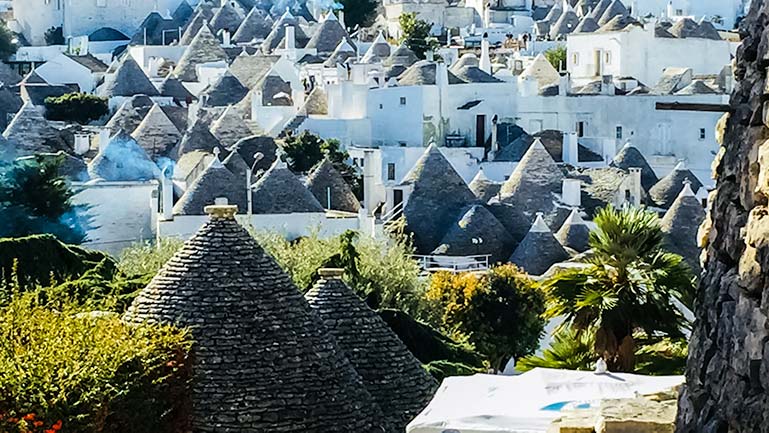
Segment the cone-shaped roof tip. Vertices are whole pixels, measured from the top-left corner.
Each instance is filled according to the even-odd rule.
[[[688,178],[684,180],[684,187],[681,192],[680,195],[685,197],[686,196],[693,196],[697,197],[691,186],[693,184],[692,183]]]
[[[536,214],[536,218],[534,224],[531,226],[530,231],[539,233],[544,232],[550,232],[550,229],[544,220],[542,211]]]
[[[571,212],[567,220],[567,224],[574,225],[585,224],[584,220],[582,218],[578,208],[575,207]]]
[[[686,168],[686,164],[684,160],[680,160],[674,168],[674,171],[685,170]]]

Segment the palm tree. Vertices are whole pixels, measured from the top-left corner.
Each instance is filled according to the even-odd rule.
[[[562,316],[566,319],[564,324],[581,333],[591,328],[595,330],[594,352],[605,360],[612,371],[634,371],[636,343],[634,333],[641,331],[650,336],[681,337],[681,332],[688,324],[677,306],[676,300],[691,305],[694,288],[694,276],[681,257],[663,250],[663,237],[656,214],[637,208],[617,210],[610,206],[601,210],[594,219],[598,229],[591,232],[589,242],[593,252],[580,267],[564,271],[545,281],[543,285],[549,298],[547,316],[551,318]]]
[[[519,360],[516,364],[516,370],[524,372],[537,367],[574,370],[592,370],[598,357],[593,353],[594,333],[589,330],[579,331],[572,328],[565,328],[555,334],[549,348],[545,349],[541,355],[529,355]]]

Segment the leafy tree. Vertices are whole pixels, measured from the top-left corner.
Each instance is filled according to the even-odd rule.
[[[63,157],[50,158],[38,155],[34,159],[15,162],[0,168],[0,222],[0,237],[20,237],[35,234],[51,233],[65,243],[74,244],[82,243],[86,238],[85,231],[86,222],[83,214],[84,208],[73,205],[71,200],[74,193],[64,178],[59,175],[59,168],[63,162]]]
[[[649,336],[665,335],[671,337],[682,337],[681,330],[689,325],[676,305],[677,300],[690,304],[694,291],[694,276],[680,256],[664,251],[662,234],[657,217],[654,213],[635,208],[619,210],[609,207],[600,210],[595,219],[598,230],[591,232],[589,242],[593,252],[581,267],[563,271],[542,283],[548,294],[549,304],[546,315],[551,318],[562,316],[566,318],[565,324],[580,332],[595,328],[594,352],[605,359],[612,371],[633,371],[635,366],[636,334],[642,332]]]
[[[324,148],[325,144],[324,140],[317,135],[308,131],[304,131],[297,135],[292,135],[286,138],[283,147],[284,155],[283,159],[289,166],[292,171],[303,173],[309,171],[318,163],[322,161],[325,156]]]
[[[417,14],[413,12],[411,13],[404,13],[399,16],[399,24],[402,32],[402,36],[399,42],[403,43],[417,55],[421,59],[425,59],[425,53],[430,50],[435,49],[437,45],[437,41],[430,36],[431,24],[423,20],[417,18]]]
[[[493,368],[500,370],[511,356],[517,358],[530,354],[536,349],[544,329],[545,321],[541,316],[545,309],[545,300],[544,295],[530,278],[513,265],[504,265],[494,268],[480,276],[473,273],[454,274],[446,272],[435,273],[432,278],[425,297],[435,305],[437,314],[433,315],[433,320],[456,340],[467,339],[481,353],[486,356]]]
[[[59,27],[51,27],[45,32],[44,37],[46,44],[50,46],[53,45],[65,45],[66,41],[63,34],[63,29],[60,25]]]
[[[345,24],[350,28],[363,27],[367,27],[371,25],[375,17],[377,5],[377,0],[340,0],[345,14]]]
[[[11,56],[16,53],[18,47],[15,42],[15,37],[12,31],[8,27],[4,20],[0,20],[0,60],[6,60]]]
[[[99,97],[95,95],[84,93],[71,93],[56,97],[49,97],[45,99],[46,117],[50,120],[76,122],[82,124],[86,124],[92,121],[97,120],[109,113],[108,102],[106,98]]]
[[[556,70],[560,71],[564,68],[566,64],[567,54],[567,50],[565,46],[561,45],[549,49],[544,52],[546,58]]]

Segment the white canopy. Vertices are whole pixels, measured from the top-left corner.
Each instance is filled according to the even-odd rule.
[[[553,420],[559,417],[562,409],[573,409],[588,408],[605,399],[632,398],[640,395],[656,393],[668,390],[684,382],[684,376],[649,376],[615,373],[598,374],[590,372],[538,368],[517,376],[483,375],[446,378],[428,407],[407,426],[407,433],[545,433]]]

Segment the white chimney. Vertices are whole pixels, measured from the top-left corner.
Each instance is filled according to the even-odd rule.
[[[171,173],[166,173],[168,168],[165,169],[161,176],[161,181],[162,195],[161,199],[162,215],[164,220],[167,221],[173,220],[173,183],[169,177]]]
[[[577,207],[581,206],[581,181],[577,179],[569,179],[567,178],[562,180],[562,197],[561,201],[568,206]]]
[[[338,20],[342,28],[346,29],[345,14],[343,10],[339,10],[338,16]],[[329,13],[333,14],[333,11]]]
[[[90,150],[90,136],[87,134],[74,134],[74,152],[78,155],[82,155]]]
[[[579,161],[578,150],[578,134],[575,132],[563,133],[562,154],[562,158],[564,163],[569,164],[573,166],[577,165]]]
[[[223,42],[223,46],[228,47],[232,45],[231,42],[231,35],[229,31],[225,29],[222,34]]]
[[[559,96],[565,96],[569,93],[571,89],[571,84],[570,75],[567,71],[567,73],[560,77],[559,80],[558,87],[559,85]]]
[[[488,39],[488,34],[484,32],[483,38],[481,44],[481,56],[479,62],[479,69],[480,69],[489,74],[492,72],[491,65],[489,49],[490,49],[490,45]]]
[[[668,3],[666,11],[667,18],[671,18],[675,16],[674,11],[673,4],[672,0],[670,0]]]
[[[445,62],[438,62],[436,65],[436,85],[440,88],[449,86],[448,75],[448,68]]]
[[[432,50],[428,50],[425,54],[426,56],[426,60],[431,62],[434,61],[434,53]]]
[[[631,181],[630,189],[631,195],[630,199],[633,206],[640,207],[641,203],[642,194],[641,173],[641,168],[631,167],[629,170]]]
[[[491,152],[494,157],[499,151],[498,136],[497,125],[498,122],[496,114],[492,119],[491,134]]]
[[[293,50],[296,48],[295,35],[295,28],[291,25],[287,25],[285,29],[286,50]]]

